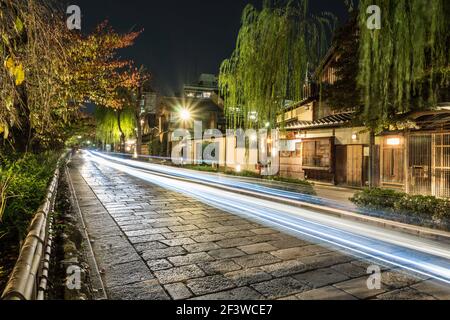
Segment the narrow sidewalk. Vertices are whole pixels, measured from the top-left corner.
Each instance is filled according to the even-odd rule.
[[[133,300],[165,300],[169,299],[166,293],[135,249],[125,236],[110,214],[106,209],[83,177],[80,171],[80,159],[74,159],[69,171],[76,195],[87,229],[96,261],[100,269],[101,274],[107,292],[106,292],[108,299]]]

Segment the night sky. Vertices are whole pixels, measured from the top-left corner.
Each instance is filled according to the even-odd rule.
[[[240,19],[242,11],[246,4],[251,3],[257,6],[261,6],[262,0],[105,0],[64,0],[68,4],[75,4],[80,6],[83,15],[82,24],[83,32],[89,32],[99,23],[107,19],[115,30],[121,32],[144,29],[144,33],[139,38],[133,48],[128,49],[121,53],[122,58],[132,58],[138,66],[143,65],[152,73],[154,86],[161,92],[167,95],[177,94],[183,83],[190,83],[196,81],[200,73],[208,73],[217,74],[222,61],[230,56],[234,48],[240,25]],[[310,0],[312,12],[324,10],[333,12],[343,21],[346,16],[346,9],[342,0]]]

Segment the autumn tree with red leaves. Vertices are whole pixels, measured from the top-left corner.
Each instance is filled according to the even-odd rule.
[[[20,152],[34,151],[61,146],[68,137],[68,130],[79,117],[81,106],[88,101],[107,108],[121,109],[125,102],[119,94],[120,90],[136,90],[144,79],[129,60],[123,60],[118,57],[118,51],[132,45],[141,32],[132,32],[124,34],[117,33],[105,22],[99,25],[92,34],[86,35],[68,30],[63,13],[56,10],[52,1],[34,0],[0,0],[0,83],[0,136],[1,150],[10,150]]]

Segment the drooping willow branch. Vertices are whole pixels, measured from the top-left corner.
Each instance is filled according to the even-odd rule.
[[[413,111],[436,107],[441,89],[449,85],[450,74],[449,69],[450,54],[449,43],[449,2],[445,0],[361,0],[360,5],[359,23],[360,35],[360,57],[358,83],[363,92],[364,104],[364,118],[366,125],[376,130],[382,130],[388,125],[394,123],[398,115]],[[381,9],[381,30],[368,30],[367,25],[367,15],[366,10],[369,5],[378,5]]]
[[[250,5],[245,8],[242,18],[242,25],[239,33],[235,50],[230,58],[222,63],[219,80],[221,92],[224,98],[225,110],[228,118],[229,126],[240,127],[261,127],[268,123],[275,124],[277,116],[288,101],[298,101],[303,99],[304,88],[307,73],[313,70],[327,50],[331,34],[335,27],[335,18],[332,14],[325,12],[315,16],[309,12],[307,0],[293,0],[284,5],[277,5],[268,0],[261,11]]]
[[[131,107],[126,107],[121,110],[114,110],[110,108],[101,107],[97,107],[95,112],[96,126],[96,139],[104,144],[118,144],[123,139],[131,138],[135,136],[136,121],[135,120],[135,110]],[[120,136],[123,132],[124,137]],[[118,122],[119,118],[120,116],[120,123]]]

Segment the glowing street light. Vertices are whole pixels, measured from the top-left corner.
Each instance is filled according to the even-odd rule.
[[[191,115],[190,111],[186,109],[182,109],[180,112],[180,117],[183,121],[187,121],[191,119]]]

